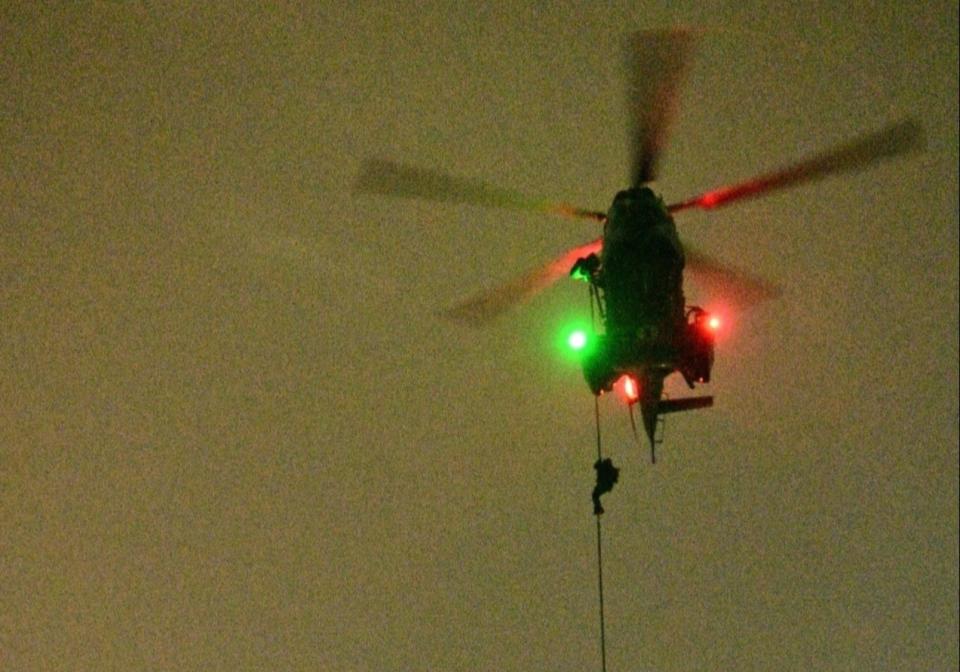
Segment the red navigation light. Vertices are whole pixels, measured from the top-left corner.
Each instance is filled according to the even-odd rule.
[[[640,394],[639,385],[636,379],[629,374],[625,374],[615,383],[614,388],[627,404],[635,404],[639,399]]]
[[[708,328],[712,331],[717,331],[721,325],[721,321],[719,317],[713,315],[708,318],[707,323]]]

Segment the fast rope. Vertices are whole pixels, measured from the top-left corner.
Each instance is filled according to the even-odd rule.
[[[600,503],[600,496],[611,491],[618,478],[619,470],[613,466],[612,459],[603,459],[602,448],[599,403],[599,395],[594,395],[595,405],[595,414],[597,457],[594,467],[597,479],[592,495],[597,534],[597,567],[599,602],[601,660],[601,672],[606,672],[606,659],[603,576],[602,563],[602,540],[601,517],[604,511]],[[591,321],[596,329],[596,313],[599,312],[601,320],[603,319],[603,307],[597,286],[591,281],[590,290]]]
[[[603,574],[602,569],[602,544],[601,521],[602,509],[599,510],[599,495],[595,495],[595,512],[597,536],[597,555],[599,606],[602,672],[606,672],[605,633],[604,608]],[[597,448],[598,486],[599,484],[599,471],[602,460],[601,435],[599,409],[599,395],[595,395],[595,413]]]

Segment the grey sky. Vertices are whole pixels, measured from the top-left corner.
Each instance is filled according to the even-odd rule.
[[[735,3],[334,3],[261,9],[249,4],[98,3],[8,6],[0,12],[0,140],[0,666],[5,669],[384,670],[579,670],[599,667],[592,507],[593,402],[579,371],[553,347],[558,326],[589,311],[584,287],[567,283],[481,332],[443,322],[433,312],[594,236],[594,226],[530,215],[351,195],[360,159],[380,155],[603,210],[628,179],[620,43],[630,30],[684,24],[704,31],[656,187],[669,202],[754,174],[904,116],[915,116],[928,132],[926,153],[712,213],[678,215],[680,232],[703,250],[779,283],[784,298],[735,318],[716,355],[714,409],[669,419],[657,466],[633,442],[625,409],[604,398],[605,447],[622,471],[604,517],[609,670],[956,669],[958,662],[958,14],[956,3]]]

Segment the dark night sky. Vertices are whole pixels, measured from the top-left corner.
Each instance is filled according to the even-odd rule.
[[[718,349],[711,410],[671,418],[657,466],[633,442],[626,413],[612,398],[602,400],[607,451],[621,468],[621,481],[606,501],[604,544],[609,670],[958,669],[958,11],[957,2],[681,2],[544,3],[320,3],[319,8],[254,9],[252,4],[109,2],[45,5],[7,2],[0,12],[0,307],[0,668],[12,670],[572,670],[599,669],[594,522],[592,517],[593,403],[579,371],[553,345],[560,324],[588,312],[585,289],[566,283],[481,332],[445,322],[433,312],[594,236],[594,226],[541,216],[351,194],[361,158],[380,155],[603,210],[628,176],[620,42],[633,29],[682,25],[704,30],[657,186],[669,202],[756,173],[908,115],[927,130],[927,152],[711,213],[677,216],[681,233],[701,249],[780,284],[784,297],[735,318]]]

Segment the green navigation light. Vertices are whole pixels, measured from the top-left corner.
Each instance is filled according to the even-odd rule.
[[[576,351],[582,350],[587,345],[587,334],[582,330],[576,330],[569,335],[567,342],[570,348]]]

